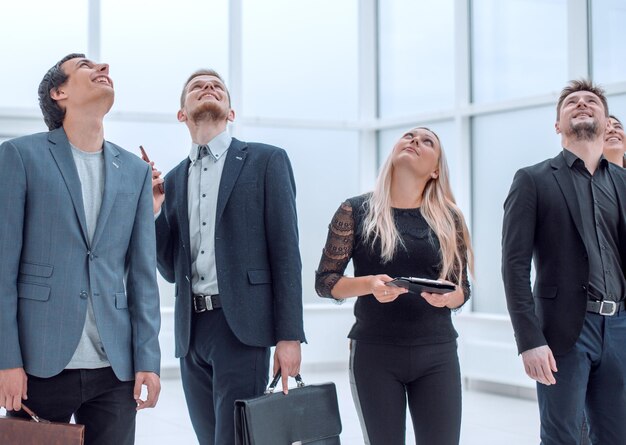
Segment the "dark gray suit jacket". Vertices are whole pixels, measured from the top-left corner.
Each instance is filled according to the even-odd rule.
[[[301,261],[299,251],[294,179],[287,153],[279,148],[259,143],[245,143],[233,138],[227,154],[219,188],[215,222],[215,249],[218,285],[225,316],[229,326],[241,342],[248,345],[269,347],[282,340],[305,340],[302,315]],[[176,284],[175,323],[177,357],[185,357],[189,348],[192,310],[191,267],[187,194],[189,162],[188,157],[165,176],[165,202],[156,223],[158,268],[165,279]]]
[[[519,352],[548,344],[555,355],[564,354],[571,349],[580,335],[586,311],[589,270],[588,256],[582,235],[583,231],[582,219],[573,181],[564,157],[562,153],[554,158],[520,170],[516,173],[508,196],[504,204],[504,212],[502,246],[502,271],[508,308],[514,329]],[[609,174],[615,186],[619,202],[619,248],[623,270],[626,264],[626,170],[609,163]],[[531,258],[535,263],[536,275],[533,291],[530,286]]]
[[[64,369],[74,354],[84,326],[89,293],[92,298],[97,327],[108,359],[117,377],[124,381],[132,380],[136,371],[160,372],[160,356],[158,336],[160,324],[159,298],[156,276],[155,239],[152,208],[151,173],[149,166],[137,157],[108,142],[104,142],[105,189],[92,243],[88,237],[80,181],[65,131],[60,129],[10,140],[0,145],[0,304],[0,369],[23,367],[30,374],[40,377],[51,377]]]

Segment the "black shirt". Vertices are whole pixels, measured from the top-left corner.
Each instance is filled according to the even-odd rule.
[[[618,247],[619,243],[618,231],[619,211],[617,195],[614,184],[609,173],[609,161],[602,156],[598,166],[592,176],[581,159],[565,148],[563,153],[570,170],[571,175],[577,195],[581,213],[583,229],[583,240],[587,250],[589,261],[589,299],[597,300],[619,301],[623,299],[626,288],[626,281],[622,272],[621,260]]]
[[[362,195],[345,201],[337,211],[329,227],[328,237],[316,275],[316,291],[320,296],[332,298],[331,290],[342,277],[348,263],[352,258],[355,276],[386,274],[391,277],[410,276],[439,279],[441,270],[441,258],[439,241],[418,209],[393,209],[394,222],[404,245],[399,245],[393,259],[386,263],[382,262],[379,241],[373,246],[364,240],[362,233],[366,209],[364,205],[369,195]],[[451,309],[431,306],[418,294],[406,293],[389,303],[379,303],[372,294],[357,298],[354,309],[356,321],[348,336],[352,339],[371,343],[405,345],[435,344],[454,340],[458,336],[451,322]],[[461,274],[466,302],[469,297],[469,285],[465,263]],[[462,257],[466,257],[466,247],[460,246]]]

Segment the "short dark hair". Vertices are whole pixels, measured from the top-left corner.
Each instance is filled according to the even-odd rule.
[[[587,91],[597,96],[601,101],[605,111],[605,116],[608,117],[609,113],[608,105],[604,90],[599,86],[593,84],[590,80],[584,79],[577,80],[571,80],[565,88],[561,92],[557,105],[557,122],[560,118],[560,109],[566,97],[575,92],[582,91]]]
[[[51,131],[62,126],[65,115],[65,111],[58,104],[50,95],[51,91],[63,85],[68,80],[69,76],[61,68],[62,64],[69,60],[76,58],[83,58],[86,56],[81,53],[73,53],[65,56],[47,71],[39,85],[38,91],[39,103],[45,123]]]
[[[180,98],[180,104],[181,110],[184,106],[185,98],[187,91],[187,87],[191,80],[199,76],[205,75],[217,77],[225,86],[228,99],[230,107],[231,102],[231,98],[228,89],[224,80],[215,70],[211,69],[199,69],[190,75],[186,81],[183,88]]]

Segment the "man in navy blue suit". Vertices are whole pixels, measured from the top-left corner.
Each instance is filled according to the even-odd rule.
[[[261,395],[268,383],[270,347],[276,345],[273,372],[281,370],[284,389],[288,377],[299,373],[301,357],[300,344],[304,339],[302,312],[301,264],[299,252],[294,180],[290,162],[284,150],[264,144],[243,142],[230,137],[226,125],[235,118],[227,88],[218,73],[212,70],[199,70],[189,77],[182,91],[178,120],[187,125],[191,138],[189,155],[162,180],[156,170],[153,174],[154,211],[158,216],[156,221],[158,268],[165,279],[176,284],[175,322],[176,326],[176,356],[180,357],[183,385],[193,427],[201,444],[234,444],[234,400]],[[165,192],[161,194],[158,185],[163,183]]]

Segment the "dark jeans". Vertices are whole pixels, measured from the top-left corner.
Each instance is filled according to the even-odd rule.
[[[135,433],[136,402],[133,395],[134,381],[124,382],[118,380],[111,367],[96,369],[79,369],[65,370],[53,377],[43,378],[28,375],[28,381],[26,405],[40,417],[52,421],[68,423],[73,415],[77,423],[85,425],[85,445],[134,445]],[[29,417],[24,411],[14,412],[8,412],[8,416]]]
[[[585,439],[581,437],[581,429],[585,416],[589,427],[589,438],[593,445],[624,445],[626,438],[626,349],[626,313],[622,312],[618,316],[606,317],[597,314],[587,313],[580,336],[572,350],[564,355],[555,357],[558,371],[555,375],[557,384],[549,386],[537,384],[537,389],[541,420],[541,445],[578,445]]]
[[[416,443],[420,445],[458,445],[460,437],[461,413],[461,383],[456,341],[439,344],[408,346],[371,344],[353,340],[351,347],[350,374],[354,401],[362,426],[365,443],[371,445],[404,445],[406,433],[406,408],[408,403],[416,438]]]
[[[582,427],[581,436],[581,441],[580,445],[590,445],[589,436],[589,432],[586,420],[586,418],[584,418]]]
[[[234,400],[254,397],[262,394],[267,386],[269,378],[269,348],[248,346],[240,342],[229,327],[221,309],[194,314],[191,343],[188,354],[181,359],[181,374],[184,392],[192,424],[200,445],[234,445]]]

